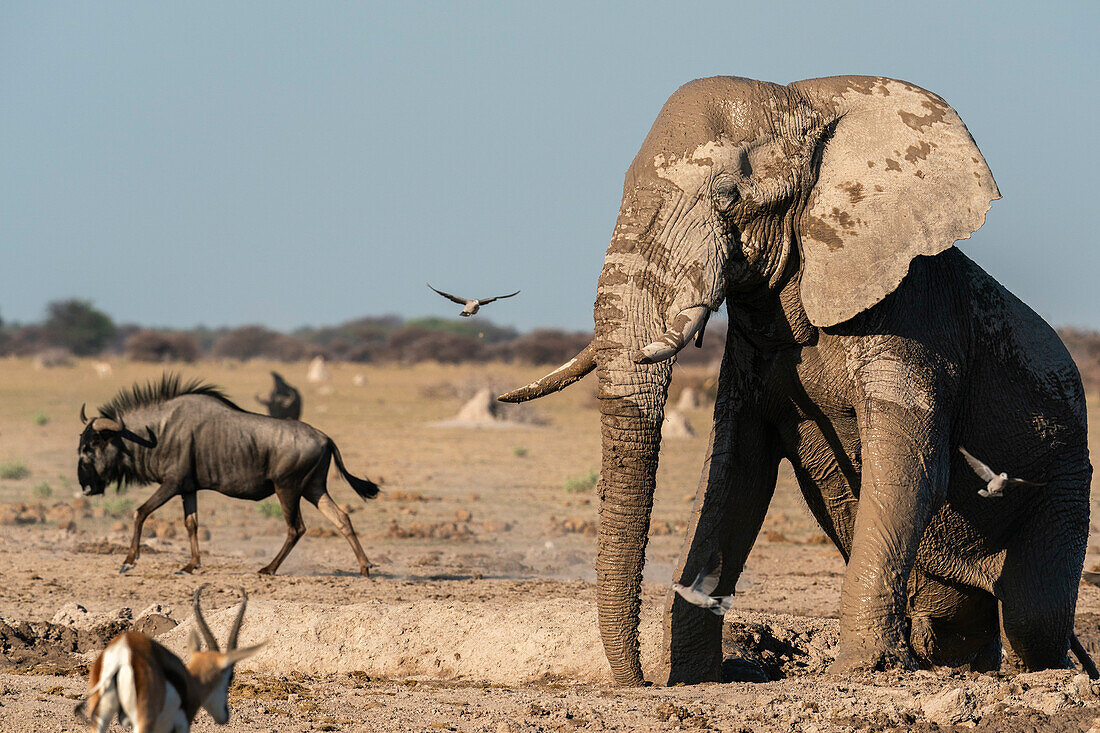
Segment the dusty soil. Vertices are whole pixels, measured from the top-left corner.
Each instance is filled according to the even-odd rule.
[[[29,360],[0,360],[0,469],[22,463],[28,475],[0,481],[0,731],[81,730],[71,710],[83,692],[86,665],[121,628],[140,628],[181,652],[190,627],[189,596],[201,582],[213,583],[207,614],[216,634],[227,628],[238,585],[252,598],[240,642],[271,641],[255,658],[240,666],[232,695],[232,730],[729,730],[1087,730],[1100,720],[1100,688],[1072,670],[1018,676],[965,674],[944,670],[836,677],[823,673],[835,650],[842,560],[821,537],[786,471],[725,625],[728,675],[765,681],[629,690],[612,688],[596,631],[593,577],[595,498],[586,478],[599,464],[598,418],[589,380],[514,417],[533,428],[479,430],[425,427],[454,416],[465,400],[486,384],[501,388],[528,382],[538,370],[506,366],[477,369],[423,365],[406,368],[330,365],[331,381],[318,385],[305,382],[306,364],[277,366],[303,393],[305,419],[336,439],[352,472],[385,481],[380,499],[364,503],[336,476],[329,480],[334,499],[355,509],[351,517],[376,571],[370,579],[357,577],[351,550],[311,506],[304,509],[309,531],[274,578],[255,574],[277,551],[286,530],[274,507],[199,495],[203,566],[194,576],[176,574],[188,558],[178,502],[162,508],[147,525],[142,558],[125,576],[117,572],[129,540],[129,513],[152,490],[146,486],[89,500],[74,498],[79,405],[98,405],[125,384],[159,375],[159,367],[115,362],[113,374],[100,379],[87,361],[71,369],[35,370]],[[690,508],[706,439],[709,403],[687,413],[698,436],[665,440],[647,562],[642,631],[643,664],[652,670],[660,648],[660,614]],[[209,364],[183,369],[222,385],[245,406],[269,381],[270,364]],[[1095,656],[1100,654],[1100,588],[1082,585],[1076,631]],[[211,718],[201,712],[194,730],[215,730]],[[1089,567],[1100,557],[1090,545]]]

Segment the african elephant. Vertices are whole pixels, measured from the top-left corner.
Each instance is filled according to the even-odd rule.
[[[780,460],[790,460],[810,510],[847,561],[840,606],[841,646],[834,670],[913,668],[920,662],[999,666],[1002,629],[1015,663],[1026,670],[1066,666],[1088,527],[1090,479],[1085,406],[1079,373],[1053,329],[952,244],[979,229],[999,189],[964,123],[943,99],[912,84],[887,78],[850,76],[805,80],[784,86],[730,76],[688,82],[668,99],[627,172],[621,206],[596,290],[594,339],[577,357],[543,378],[500,398],[517,402],[554,392],[596,369],[602,433],[597,580],[600,632],[616,683],[642,684],[638,644],[639,595],[672,356],[704,330],[708,316],[726,301],[729,321],[710,444],[675,580],[688,585],[704,565],[721,561],[718,596],[732,593],[771,501]],[[720,680],[722,619],[671,594],[665,606],[664,683]],[[1045,484],[989,500],[976,493],[986,484],[964,463],[960,445],[999,470]]]

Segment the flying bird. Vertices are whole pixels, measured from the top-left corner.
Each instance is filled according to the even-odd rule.
[[[1017,478],[1010,478],[1006,472],[996,473],[988,466],[973,456],[964,447],[959,446],[960,451],[976,474],[983,480],[987,482],[987,487],[978,491],[979,495],[985,498],[998,498],[1003,496],[1004,489],[1008,486],[1029,486],[1034,487],[1046,485],[1042,483],[1037,483]]]
[[[466,317],[472,316],[478,312],[481,306],[486,305],[500,299],[513,297],[522,291],[519,291],[506,295],[480,299],[468,299],[453,295],[436,289],[428,283],[428,287],[438,294],[458,304],[465,305],[459,316]]]
[[[716,615],[723,616],[731,608],[733,596],[711,596],[718,584],[721,571],[719,563],[714,563],[712,567],[701,570],[690,587],[686,587],[678,583],[673,583],[672,587],[678,595],[688,602],[699,607],[709,610]]]

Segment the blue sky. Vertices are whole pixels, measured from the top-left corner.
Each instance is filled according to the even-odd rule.
[[[335,322],[369,314],[454,315],[457,310],[423,285],[475,296],[524,290],[485,314],[502,324],[589,329],[595,283],[619,202],[623,174],[665,98],[686,80],[727,73],[779,82],[837,74],[876,74],[906,79],[941,94],[960,112],[990,164],[1003,195],[964,250],[1052,323],[1100,327],[1100,248],[1094,235],[1099,4],[991,2],[556,3],[285,3],[261,2],[104,3],[8,2],[0,6],[0,318],[25,322],[40,319],[48,300],[87,297],[119,321],[171,326],[265,324],[282,329]]]

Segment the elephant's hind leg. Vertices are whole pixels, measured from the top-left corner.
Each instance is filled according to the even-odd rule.
[[[997,600],[987,592],[939,580],[916,568],[912,572],[910,583],[910,612],[911,618],[910,641],[913,650],[922,661],[932,665],[954,667],[968,664],[973,671],[984,672],[999,669],[1002,649],[1001,644]]]

